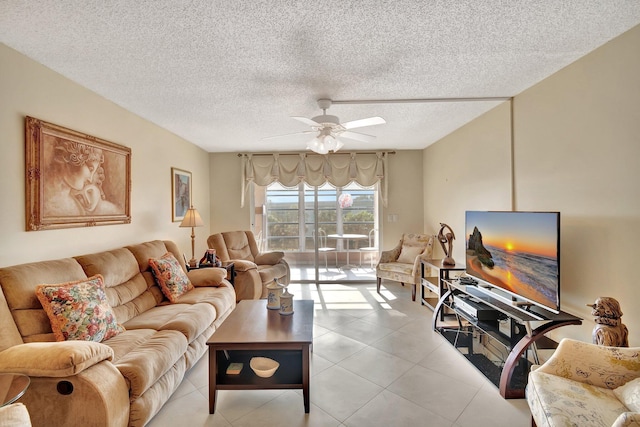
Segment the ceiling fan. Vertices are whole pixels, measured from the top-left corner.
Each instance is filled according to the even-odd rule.
[[[375,136],[352,131],[351,129],[387,123],[382,117],[373,117],[340,123],[337,116],[327,115],[326,111],[332,104],[331,99],[318,99],[318,106],[323,110],[323,114],[309,119],[305,117],[293,116],[292,118],[297,120],[310,126],[311,130],[273,137],[262,138],[269,139],[284,136],[303,134],[315,134],[314,138],[307,143],[307,148],[319,154],[326,154],[330,151],[336,152],[345,145],[340,139],[343,138],[366,142],[372,142],[375,138]]]

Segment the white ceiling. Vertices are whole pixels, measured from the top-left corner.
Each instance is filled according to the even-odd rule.
[[[640,0],[483,0],[292,0],[272,1],[228,0],[103,0],[0,0],[0,41],[121,106],[212,152],[301,151],[309,136],[260,141],[264,137],[303,131],[306,127],[289,116],[312,117],[321,113],[315,101],[323,96],[334,100],[513,96],[640,23]],[[468,102],[462,103],[334,105],[327,112],[338,116],[344,122],[380,114],[388,124],[361,129],[378,137],[375,143],[347,141],[344,150],[389,149],[422,149],[500,103],[496,102]]]

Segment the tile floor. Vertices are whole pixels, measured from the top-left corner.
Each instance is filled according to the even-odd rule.
[[[304,414],[302,392],[298,390],[219,391],[215,415],[208,414],[208,367],[206,354],[187,374],[179,388],[148,425],[152,427],[184,425],[189,426],[383,426],[524,427],[530,425],[530,412],[524,399],[503,400],[493,385],[445,341],[431,330],[431,310],[410,299],[410,289],[391,282],[378,295],[374,285],[307,285],[293,284],[288,287],[296,298],[315,300],[314,349],[312,356],[310,393],[311,405],[310,414]]]

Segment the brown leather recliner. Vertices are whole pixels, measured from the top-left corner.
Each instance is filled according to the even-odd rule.
[[[266,298],[268,293],[266,286],[273,283],[276,278],[280,284],[289,285],[290,270],[282,252],[270,252],[260,253],[254,236],[251,231],[231,231],[211,235],[207,240],[208,247],[216,250],[217,256],[223,261],[233,261],[236,275],[234,285],[236,292],[236,300]]]

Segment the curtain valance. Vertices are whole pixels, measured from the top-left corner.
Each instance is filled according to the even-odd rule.
[[[276,181],[287,187],[294,187],[302,181],[312,186],[320,186],[328,182],[336,187],[342,187],[354,181],[363,186],[372,186],[380,181],[380,190],[383,206],[387,207],[387,158],[390,152],[360,153],[345,153],[320,155],[304,153],[294,154],[242,154],[242,186],[241,207],[245,202],[245,195],[252,182],[261,186],[266,186]]]

